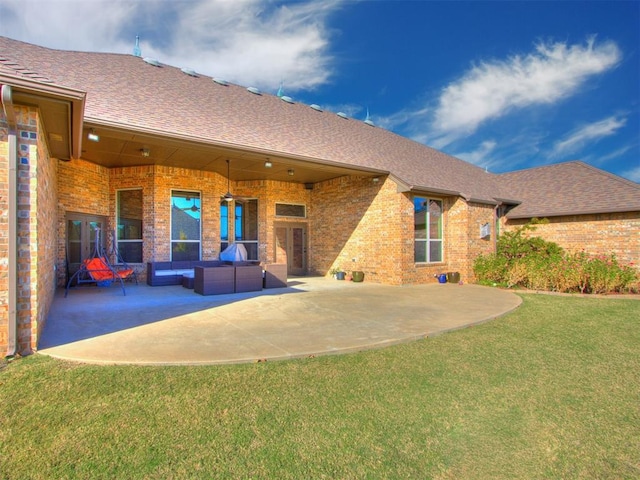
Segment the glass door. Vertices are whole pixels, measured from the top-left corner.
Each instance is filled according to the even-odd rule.
[[[99,244],[98,252],[102,254],[105,250],[106,245],[105,236],[106,218],[81,214],[67,214],[67,233],[66,252],[67,274],[69,279],[78,269],[82,261],[93,256],[96,251],[96,238],[98,238]],[[97,237],[96,233],[99,228],[99,236]]]
[[[302,224],[277,224],[275,230],[276,234],[275,249],[275,255],[276,263],[287,263],[287,271],[289,275],[299,276],[306,275],[307,271],[306,225]]]

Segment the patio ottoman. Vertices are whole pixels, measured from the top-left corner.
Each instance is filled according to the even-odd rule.
[[[210,295],[234,293],[235,287],[235,268],[232,266],[225,266],[207,267],[196,266],[194,270],[194,292],[203,295]]]
[[[258,265],[248,265],[244,266],[235,266],[235,292],[238,293],[243,292],[260,291],[263,287],[263,278],[262,267]]]
[[[190,289],[194,289],[195,273],[193,272],[187,272],[189,273],[184,273],[182,277],[182,286],[185,288]]]
[[[263,266],[265,271],[264,276],[264,288],[282,288],[287,287],[287,264],[267,264]]]

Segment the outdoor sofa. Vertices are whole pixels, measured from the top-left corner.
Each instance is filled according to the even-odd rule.
[[[182,285],[183,275],[188,274],[193,274],[195,266],[208,267],[214,267],[224,265],[224,262],[217,260],[209,261],[175,261],[147,262],[147,284],[151,286]]]
[[[287,264],[261,264],[251,261],[216,261],[168,262],[147,262],[147,283],[151,286],[182,285],[194,288],[195,292],[204,295],[258,291],[264,288],[282,288],[287,286]],[[193,279],[193,283],[184,281],[185,277]]]

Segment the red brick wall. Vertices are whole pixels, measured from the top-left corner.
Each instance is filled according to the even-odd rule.
[[[40,118],[37,110],[30,107],[16,106],[18,162],[18,213],[17,303],[16,307],[17,325],[17,345],[19,353],[25,354],[36,348],[39,336],[55,294],[55,268],[57,233],[57,220],[56,216],[57,188],[56,161],[48,157]],[[8,242],[8,166],[9,158],[7,125],[2,117],[0,135],[0,209],[2,213],[0,224],[0,350],[5,350],[8,343],[8,265],[9,261]]]
[[[66,214],[70,212],[102,216],[111,218],[109,187],[109,169],[80,159],[67,162],[59,161],[58,166],[58,216],[57,273],[57,280],[58,286],[64,286],[66,281]],[[109,231],[112,227],[113,223],[110,219],[107,227]]]
[[[340,268],[349,274],[355,270],[364,271],[366,281],[391,284],[402,283],[403,275],[402,261],[405,248],[402,239],[407,228],[412,229],[413,223],[409,226],[403,224],[402,208],[407,202],[403,195],[396,193],[396,184],[389,180],[373,183],[370,177],[342,177],[317,184],[311,194],[312,208],[310,214],[310,269],[312,273],[325,275],[331,268]]]
[[[640,262],[640,212],[597,214],[573,216],[550,217],[548,224],[537,225],[533,235],[540,236],[546,240],[556,242],[566,250],[572,252],[583,250],[592,254],[615,254],[618,260],[626,264],[633,263],[637,266]],[[527,219],[516,219],[503,222],[503,229],[509,230],[527,223]]]

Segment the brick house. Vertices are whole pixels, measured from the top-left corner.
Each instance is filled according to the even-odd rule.
[[[594,252],[616,252],[622,261],[637,261],[640,251],[640,186],[578,162],[497,175],[365,122],[273,95],[131,55],[58,51],[0,37],[0,84],[3,92],[0,116],[0,278],[0,348],[23,353],[35,349],[56,290],[64,285],[71,272],[94,251],[96,238],[109,250],[116,248],[144,281],[146,262],[182,259],[215,259],[229,243],[243,243],[251,259],[267,263],[287,263],[290,275],[325,275],[333,268],[364,271],[366,281],[397,285],[432,282],[436,273],[458,270],[464,281],[473,281],[472,262],[477,255],[494,251],[497,232],[534,217],[549,216],[553,219],[542,234],[571,248],[586,246]]]

